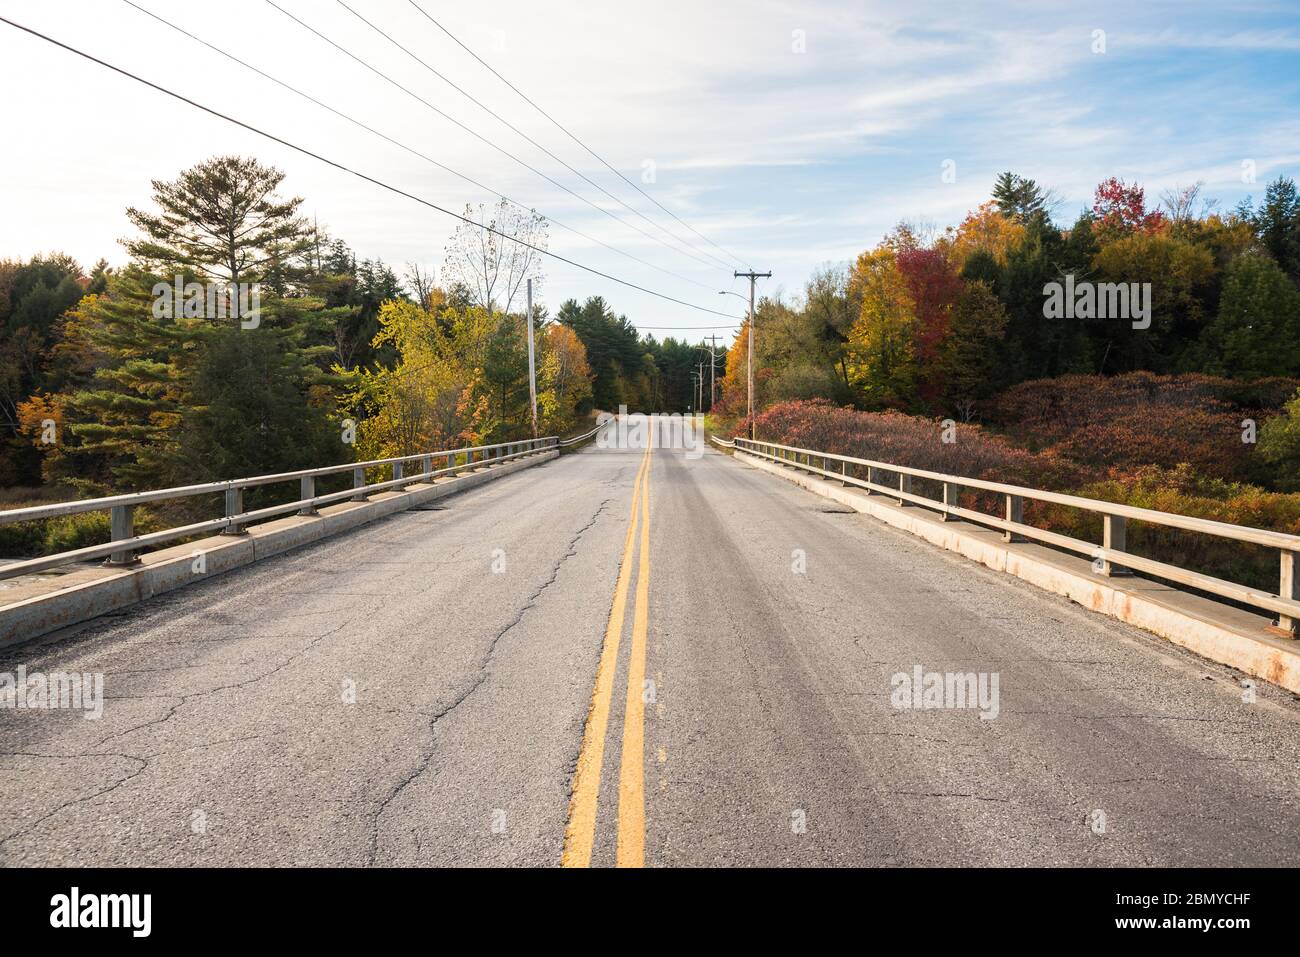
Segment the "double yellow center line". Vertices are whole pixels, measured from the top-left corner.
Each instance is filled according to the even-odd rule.
[[[649,492],[652,443],[648,443],[634,485],[631,516],[622,554],[621,562],[573,784],[562,862],[565,867],[590,867],[595,838],[605,742],[607,734],[638,529],[640,548],[631,645],[629,659],[619,784],[616,862],[619,867],[641,867],[644,863],[645,815],[644,774],[644,691],[647,645],[650,566],[650,525]]]

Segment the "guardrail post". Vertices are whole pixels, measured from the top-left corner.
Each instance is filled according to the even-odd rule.
[[[424,456],[422,460],[422,474],[427,477],[430,476],[433,470],[433,458],[430,454],[429,456]]]
[[[447,469],[452,469],[454,466],[454,462],[455,454],[451,452],[446,453]]]
[[[301,508],[297,514],[301,516],[313,516],[318,514],[317,508],[308,501],[315,498],[315,476],[304,476],[300,478],[300,500],[309,502]]]
[[[877,469],[873,466],[867,466],[867,478],[868,486],[875,484],[877,484]],[[869,487],[865,489],[865,494],[869,496],[875,494],[874,490]]]
[[[353,501],[362,502],[367,501],[367,496],[364,490],[366,485],[365,472],[365,468],[359,467],[353,469],[353,485],[354,489],[361,490],[350,499]]]
[[[404,462],[397,462],[393,464],[393,480],[396,481],[401,480],[405,477],[404,470]]]
[[[948,509],[958,507],[958,502],[960,487],[952,483],[943,482],[943,502],[945,509],[942,515],[942,521],[953,521],[957,519],[950,516]]]
[[[1300,600],[1300,567],[1299,554],[1293,550],[1282,548],[1280,562],[1280,597],[1292,600]],[[1291,638],[1296,638],[1300,623],[1297,619],[1287,615],[1279,614],[1277,627],[1279,631],[1290,634]]]
[[[900,493],[909,494],[912,492],[912,475],[904,473],[899,473],[899,477],[898,486]],[[897,500],[899,506],[908,506],[908,501],[900,496]]]
[[[110,516],[111,526],[111,540],[116,542],[134,537],[133,518],[134,507],[130,505],[118,505],[111,508]],[[134,564],[139,560],[133,551],[129,550],[111,553],[108,559],[108,564],[116,566],[124,566]]]
[[[1023,500],[1021,496],[1009,494],[1004,497],[1006,502],[1005,513],[1007,522],[1023,523]],[[1003,536],[1005,542],[1024,542],[1024,537],[1007,529]]]
[[[1126,551],[1126,520],[1123,516],[1103,515],[1103,547],[1108,550]],[[1101,574],[1108,576],[1115,576],[1132,575],[1131,571],[1121,566],[1114,565],[1107,559],[1103,559]]]
[[[243,488],[230,488],[225,491],[225,515],[228,519],[243,514]],[[221,534],[234,536],[246,534],[243,524],[233,523],[222,530]]]

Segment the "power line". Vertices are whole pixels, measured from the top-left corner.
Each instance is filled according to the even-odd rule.
[[[412,200],[445,215],[556,260],[624,286],[688,308],[734,320],[737,318],[707,307],[685,301],[617,277],[509,235],[494,227],[476,221],[312,151],[229,115],[199,103],[185,96],[38,31],[0,16],[1,22],[81,57],[211,115],[398,195]]]
[[[122,0],[126,4],[247,69],[341,118],[484,191],[500,196],[505,201],[526,212],[535,211],[531,207],[512,199],[504,193],[489,186],[436,160],[422,152],[389,136],[256,67],[130,0]],[[657,271],[702,288],[711,288],[705,284],[655,264],[607,243],[547,215],[548,221],[582,238]]]
[[[749,263],[725,249],[683,220],[613,166],[490,65],[413,0],[408,0],[421,14],[537,111],[608,169],[687,229],[734,260],[748,267]]]
[[[642,325],[638,322],[632,322],[637,329],[654,329],[660,332],[686,333],[701,332],[701,330],[722,329],[730,329],[737,334],[741,330],[732,325]]]
[[[709,258],[718,266],[725,269],[731,268],[729,264],[711,253],[698,250],[606,189],[503,117],[413,52],[373,22],[359,13],[344,0],[335,0],[338,4],[416,62],[539,150],[615,202],[665,234],[669,239]]]
[[[681,249],[677,248],[574,191],[453,117],[322,33],[280,6],[273,0],[264,0],[271,6],[316,36],[456,126],[526,169],[594,209],[606,215],[625,226],[677,253],[711,268],[712,264]]]

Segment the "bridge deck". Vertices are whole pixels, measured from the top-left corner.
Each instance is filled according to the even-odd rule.
[[[637,640],[640,556],[627,567],[628,597],[598,778],[592,863],[614,863],[622,812],[625,844],[637,842],[631,809],[643,801],[645,864],[1294,864],[1300,857],[1300,710],[1292,697],[1262,683],[1248,704],[1234,674],[1144,633],[966,561],[709,451],[699,461],[659,449],[650,458],[644,645]],[[575,767],[593,759],[584,737],[628,530],[640,453],[589,449],[449,499],[264,561],[4,653],[0,670],[103,672],[107,702],[101,721],[72,712],[0,711],[0,864],[558,864],[563,856]],[[982,721],[977,709],[898,709],[891,703],[892,677],[922,671],[998,674],[998,717]],[[643,773],[626,777],[626,673],[645,654]]]

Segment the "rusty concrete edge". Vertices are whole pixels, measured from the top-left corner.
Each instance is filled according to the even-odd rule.
[[[1047,591],[1062,595],[1093,611],[1124,621],[1209,659],[1300,694],[1300,641],[1274,637],[1263,631],[1270,619],[1236,612],[1236,618],[1257,618],[1256,627],[1238,627],[1141,591],[1149,582],[1143,579],[1106,578],[1064,567],[1073,557],[1062,554],[1050,561],[1031,552],[1046,551],[1045,546],[990,541],[966,530],[990,533],[968,523],[943,522],[938,513],[921,507],[899,507],[884,496],[873,495],[737,451],[733,457],[749,467],[768,472],[816,494],[838,502],[1000,572],[1007,573]],[[1195,597],[1169,586],[1165,591],[1190,602]],[[1124,581],[1134,582],[1134,587],[1124,588]],[[1226,618],[1234,609],[1224,606]]]
[[[11,647],[62,628],[88,621],[147,599],[369,523],[392,514],[469,489],[559,457],[558,451],[548,450],[512,462],[480,468],[434,484],[416,484],[404,490],[376,493],[366,502],[347,501],[322,508],[316,516],[290,515],[248,527],[248,534],[239,536],[217,535],[145,554],[140,563],[116,572],[104,568],[104,576],[0,606],[0,647]],[[193,565],[199,552],[204,556],[205,571],[195,574]]]

